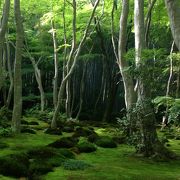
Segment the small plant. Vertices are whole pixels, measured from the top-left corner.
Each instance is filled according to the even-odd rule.
[[[5,137],[12,137],[13,135],[11,128],[0,128],[0,136]]]
[[[84,169],[88,168],[93,166],[83,161],[79,160],[70,159],[70,160],[65,161],[63,164],[64,169],[69,170],[86,170]]]

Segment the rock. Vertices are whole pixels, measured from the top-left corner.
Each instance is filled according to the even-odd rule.
[[[106,148],[116,148],[117,146],[117,145],[113,139],[107,136],[101,136],[103,137],[99,137],[95,142],[95,144],[101,147]]]
[[[54,129],[50,128],[47,128],[44,132],[45,134],[56,135],[62,135],[62,133],[60,129],[58,128]]]
[[[114,136],[116,137],[112,137],[112,140],[118,144],[125,144],[126,142],[126,137],[124,136]]]

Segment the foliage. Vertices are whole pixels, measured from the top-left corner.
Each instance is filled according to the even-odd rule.
[[[64,169],[69,170],[84,170],[90,167],[91,167],[93,166],[85,162],[80,160],[75,160],[71,159],[66,161],[63,163],[63,165]]]
[[[12,137],[13,135],[11,128],[0,128],[0,136],[3,137]]]
[[[180,99],[176,99],[172,97],[163,96],[160,96],[156,97],[153,101],[154,105],[155,103],[156,112],[158,111],[161,106],[163,106],[167,108],[168,108],[168,123],[171,123],[180,124]]]

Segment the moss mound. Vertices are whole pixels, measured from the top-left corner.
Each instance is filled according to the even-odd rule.
[[[45,174],[53,170],[53,165],[52,167],[51,163],[45,162],[41,163],[43,162],[35,160],[30,163],[28,176],[32,179],[32,176]]]
[[[83,137],[87,137],[93,134],[96,134],[92,129],[80,127],[77,127],[75,130],[74,135],[73,133],[73,137],[81,137],[79,136]]]
[[[61,129],[59,128],[54,129],[50,128],[47,128],[44,132],[45,134],[56,135],[62,135]]]
[[[34,129],[28,128],[22,128],[21,131],[21,133],[27,133],[32,134],[36,134],[36,131]]]
[[[0,160],[0,174],[7,176],[20,177],[22,177],[27,176],[28,172],[29,162],[28,156],[25,154],[17,154],[15,155],[11,155],[3,157]]]
[[[74,127],[72,126],[66,126],[64,127],[63,127],[62,131],[64,132],[68,132],[69,133],[74,132]]]
[[[116,142],[111,138],[107,136],[101,136],[103,137],[99,137],[95,142],[95,144],[101,147],[106,148],[116,148],[117,146]]]
[[[30,125],[39,125],[39,123],[35,121],[31,121],[27,124]]]
[[[56,148],[70,148],[76,145],[77,143],[77,139],[70,137],[62,137],[61,139],[57,140],[54,142],[48,145],[48,146]]]
[[[82,142],[78,144],[77,147],[79,149],[79,153],[80,152],[88,153],[96,151],[96,148],[94,144],[89,142]]]
[[[87,138],[89,142],[94,143],[99,137],[99,135],[95,133],[94,133],[89,136]]]
[[[65,157],[70,159],[74,159],[75,157],[75,155],[71,150],[63,148],[59,148],[61,149],[56,150]]]
[[[64,156],[57,152],[57,150],[55,148],[47,147],[40,147],[35,149],[29,150],[27,154],[28,154],[29,158],[34,159],[46,159],[58,156],[62,157]]]
[[[125,144],[126,142],[126,137],[124,136],[116,136],[112,137],[112,140],[118,144]]]

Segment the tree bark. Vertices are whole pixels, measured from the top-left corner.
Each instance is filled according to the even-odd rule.
[[[120,19],[120,27],[119,34],[118,53],[118,63],[119,67],[122,77],[124,86],[125,96],[125,102],[127,111],[128,111],[135,105],[136,101],[136,92],[134,91],[134,87],[133,78],[130,71],[129,66],[125,58],[126,49],[127,39],[127,23],[129,11],[129,0],[123,0],[122,11]]]
[[[54,23],[54,20],[51,20],[52,34],[53,41],[54,51],[54,72],[53,87],[53,100],[54,108],[55,108],[57,104],[58,94],[58,49],[57,44],[56,31]]]
[[[167,9],[170,22],[171,31],[176,45],[180,52],[180,1],[178,0],[165,0],[165,2]]]
[[[0,24],[0,91],[2,87],[5,79],[5,77],[3,69],[3,61],[2,63],[3,59],[3,49],[5,38],[5,34],[7,30],[8,22],[10,7],[10,0],[5,0],[5,3],[4,4],[2,16]]]
[[[23,45],[24,35],[22,19],[21,15],[20,4],[20,0],[14,0],[14,12],[15,16],[16,32],[16,47],[15,56],[14,75],[14,102],[12,120],[12,130],[14,133],[18,133],[20,132],[20,128],[22,109],[22,82],[21,65],[22,57]]]

